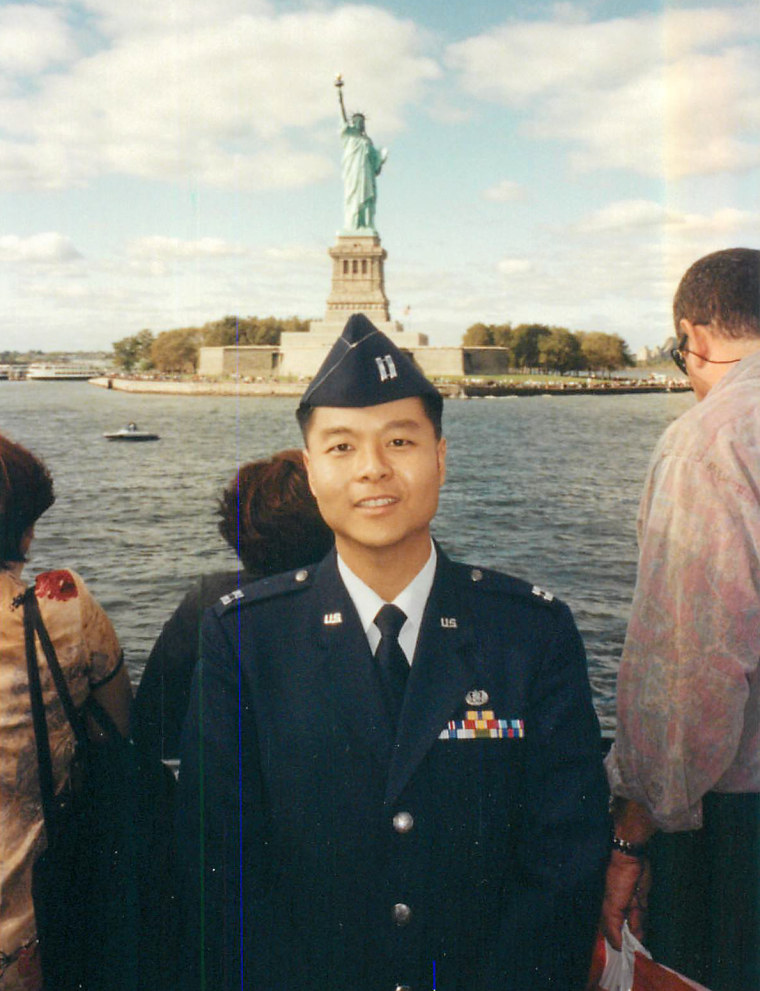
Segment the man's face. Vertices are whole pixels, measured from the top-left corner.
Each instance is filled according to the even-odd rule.
[[[403,552],[422,553],[429,545],[429,525],[437,510],[439,489],[445,478],[445,439],[436,440],[434,429],[419,398],[408,398],[364,408],[316,407],[309,423],[305,456],[310,485],[323,517],[335,534],[337,549],[350,565],[351,550],[395,548]]]

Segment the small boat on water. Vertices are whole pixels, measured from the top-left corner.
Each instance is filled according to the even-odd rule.
[[[155,441],[160,439],[158,434],[140,430],[135,422],[131,422],[126,426],[117,431],[104,433],[103,437],[110,441],[127,441],[134,442]]]

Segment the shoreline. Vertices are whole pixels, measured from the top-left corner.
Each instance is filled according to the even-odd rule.
[[[434,383],[445,399],[499,398],[510,397],[589,395],[616,395],[685,392],[692,391],[689,383],[667,382],[659,383],[645,382],[638,384],[625,380],[618,384],[613,379],[603,380],[592,380],[592,384],[562,383],[500,383],[496,382],[474,383]],[[101,376],[89,380],[89,384],[107,389],[138,394],[161,394],[199,396],[267,396],[300,397],[308,383],[270,381],[243,382],[221,381],[179,381]]]

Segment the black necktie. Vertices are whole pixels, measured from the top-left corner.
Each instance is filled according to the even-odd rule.
[[[409,665],[398,641],[398,635],[407,618],[402,610],[391,604],[386,604],[379,611],[374,621],[382,636],[375,655],[386,692],[388,706],[392,720],[396,725],[400,713],[407,679],[409,672]]]

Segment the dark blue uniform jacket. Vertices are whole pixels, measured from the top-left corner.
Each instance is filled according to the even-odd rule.
[[[390,729],[368,642],[337,570],[334,552],[316,567],[256,582],[205,614],[202,650],[183,738],[178,826],[185,915],[181,986],[287,991],[395,991],[517,991],[583,988],[599,909],[609,830],[598,724],[591,703],[584,650],[568,607],[518,579],[450,562],[439,550],[436,576],[423,621],[396,736]],[[491,725],[488,737],[466,732],[473,715]]]

